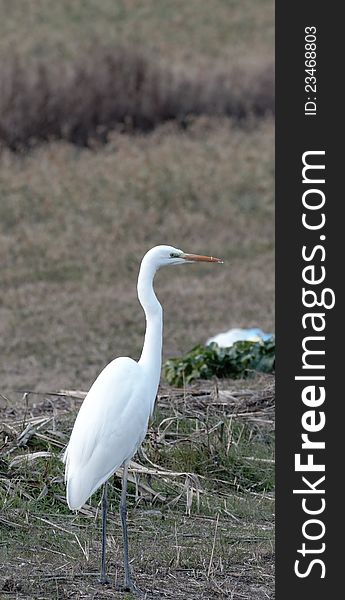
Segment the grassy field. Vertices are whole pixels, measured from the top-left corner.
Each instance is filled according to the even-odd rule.
[[[115,136],[112,143],[95,152],[57,143],[40,149],[24,158],[4,154],[0,171],[2,195],[1,212],[1,253],[6,259],[0,269],[6,293],[1,299],[2,387],[51,390],[58,387],[87,388],[100,368],[115,355],[139,356],[145,327],[144,317],[136,296],[136,280],[141,257],[153,244],[168,243],[189,251],[219,255],[225,259],[224,265],[190,265],[157,273],[156,289],[165,309],[164,353],[166,357],[184,352],[213,334],[232,326],[259,325],[271,332],[273,325],[273,194],[272,179],[273,127],[270,119],[239,130],[228,123],[200,123],[186,135],[163,128],[147,138]]]
[[[183,354],[208,337],[234,326],[258,326],[274,332],[274,211],[273,196],[274,124],[271,115],[241,121],[209,116],[192,119],[184,131],[173,122],[161,125],[148,135],[113,132],[107,144],[81,148],[63,141],[50,141],[22,154],[3,149],[0,158],[0,272],[3,292],[0,298],[0,598],[25,600],[130,598],[97,583],[100,546],[99,492],[78,516],[66,507],[61,456],[82,398],[70,390],[87,390],[103,366],[118,354],[139,358],[144,332],[144,316],[136,296],[136,282],[141,256],[154,244],[169,243],[187,251],[224,257],[224,265],[195,265],[163,270],[156,277],[155,288],[164,308],[164,358]],[[181,391],[167,386],[162,378],[157,407],[144,448],[133,467],[129,502],[130,554],[138,582],[148,598],[256,599],[273,598],[274,394],[272,377],[255,377],[248,380],[198,383]],[[271,2],[236,1],[184,2],[75,0],[70,2],[27,0],[25,13],[21,2],[1,0],[0,53],[7,58],[16,53],[30,65],[43,56],[49,61],[72,61],[100,45],[127,44],[152,55],[162,64],[189,73],[241,65],[244,69],[273,61],[273,8]],[[108,560],[112,583],[122,581],[122,548],[118,515],[119,479],[111,483],[111,518],[108,541]]]
[[[172,63],[194,69],[199,69],[209,65],[213,66],[215,61],[227,64],[248,63],[273,59],[274,29],[273,9],[274,3],[270,0],[241,0],[210,0],[204,3],[198,0],[162,2],[155,0],[104,0],[100,3],[95,0],[62,0],[57,3],[52,0],[25,0],[25,12],[21,0],[0,0],[0,13],[6,16],[0,22],[0,51],[5,55],[12,52],[14,46],[18,52],[34,58],[43,54],[53,58],[78,56],[93,45],[100,43],[128,43],[132,46],[142,46],[167,63]]]

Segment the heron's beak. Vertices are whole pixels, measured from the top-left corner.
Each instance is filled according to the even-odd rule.
[[[223,260],[221,259],[209,256],[198,255],[194,254],[187,254],[183,253],[180,257],[189,262],[208,262],[223,263]]]

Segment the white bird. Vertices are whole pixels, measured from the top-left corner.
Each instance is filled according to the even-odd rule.
[[[162,309],[153,289],[153,281],[156,271],[163,266],[200,261],[221,263],[221,259],[185,253],[171,246],[161,245],[150,249],[142,259],[137,286],[138,297],[146,316],[146,331],[142,353],[139,362],[127,357],[116,358],[105,367],[93,383],[79,410],[64,457],[65,467],[65,479],[67,487],[67,502],[70,509],[79,510],[92,494],[103,484],[102,509],[102,549],[101,582],[107,583],[105,555],[107,502],[107,480],[123,465],[122,490],[120,504],[120,511],[124,548],[125,589],[132,591],[137,589],[131,577],[128,558],[128,540],[126,520],[126,501],[128,468],[129,462],[140,446],[146,435],[149,419],[153,411],[160,378],[162,353],[162,330],[163,326]]]

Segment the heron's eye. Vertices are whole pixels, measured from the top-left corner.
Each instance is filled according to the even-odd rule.
[[[172,253],[174,252],[170,253],[170,258],[179,258],[179,254],[177,253]]]

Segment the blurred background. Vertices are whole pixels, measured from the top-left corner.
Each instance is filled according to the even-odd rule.
[[[87,389],[101,368],[118,354],[139,358],[145,327],[144,316],[136,297],[136,281],[141,257],[151,247],[159,243],[175,245],[185,251],[220,256],[226,261],[222,266],[195,265],[159,271],[154,285],[165,311],[164,358],[184,353],[210,336],[233,327],[258,326],[274,332],[273,130],[273,4],[271,0],[148,1],[45,0],[1,1],[0,48],[1,52],[0,147],[0,246],[2,291],[0,301],[1,371],[2,389]]]

